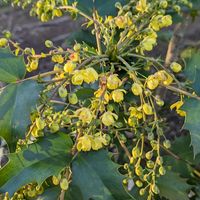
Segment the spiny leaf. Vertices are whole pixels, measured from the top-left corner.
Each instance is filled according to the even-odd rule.
[[[36,143],[29,145],[29,147],[24,149],[18,153],[11,153],[9,156],[9,161],[0,171],[0,193],[9,192],[10,196],[19,188],[24,185],[32,182],[36,182],[41,185],[45,179],[53,175],[58,175],[61,170],[70,163],[71,159],[70,152],[73,144],[71,139],[68,135],[63,133],[59,133],[45,137],[41,139]]]
[[[200,101],[195,99],[191,99],[189,98],[185,100],[185,103],[183,109],[187,112],[184,127],[184,128],[190,131],[191,137],[191,145],[193,146],[194,152],[194,156],[200,153],[200,125],[199,127],[200,121],[199,115],[200,111]]]
[[[71,185],[71,195],[73,196],[73,200],[86,200],[90,199],[97,200],[129,200],[135,198],[130,197],[128,193],[125,190],[122,184],[123,176],[118,171],[118,165],[112,162],[108,154],[105,150],[100,150],[102,151],[85,153],[80,153],[77,158],[72,164],[73,179]],[[79,195],[74,196],[78,192]]]
[[[27,127],[30,122],[30,112],[34,109],[36,108],[36,104],[39,97],[39,94],[42,88],[42,86],[40,85],[35,81],[28,80],[21,83],[15,84],[9,84],[0,94],[0,134],[8,143],[11,150],[14,149],[14,145],[18,138],[24,138]]]
[[[0,49],[0,81],[8,83],[16,82],[16,81],[24,78],[26,70],[25,64],[22,56],[17,56],[13,55],[9,48],[5,48],[4,49]]]
[[[164,197],[170,200],[179,200],[177,199],[184,200],[189,200],[187,192],[189,191],[190,187],[186,182],[186,179],[182,179],[179,175],[171,171],[169,171],[165,174],[167,175],[162,176],[158,179],[158,183],[157,183],[160,190],[160,196],[163,197]]]
[[[186,75],[187,79],[191,81],[192,85],[193,88],[198,95],[200,95],[200,52],[196,53],[194,53],[191,58],[187,59],[186,62],[186,67],[184,71],[185,75]]]

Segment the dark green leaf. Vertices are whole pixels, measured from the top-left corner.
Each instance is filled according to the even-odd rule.
[[[191,58],[187,59],[186,63],[186,67],[184,71],[187,78],[187,79],[191,81],[192,85],[193,88],[198,95],[200,95],[200,53],[194,53]]]
[[[0,49],[0,81],[8,83],[14,82],[16,81],[24,78],[26,70],[24,61],[22,56],[17,56],[13,55],[11,51],[7,48],[3,48],[5,49]]]
[[[118,171],[118,165],[112,162],[108,154],[105,150],[102,150],[97,152],[81,153],[78,155],[77,159],[73,162],[72,167],[73,176],[71,193],[77,197],[73,196],[73,200],[86,200],[90,199],[95,200],[129,200],[135,198],[130,197],[128,193],[125,190],[122,184],[123,177]],[[76,195],[78,191],[78,195]]]
[[[49,199],[55,200],[53,199],[57,200],[61,192],[61,190],[59,186],[55,187],[53,187],[46,189],[44,193],[36,197],[34,200],[51,200]]]
[[[83,11],[88,14],[92,14],[94,9],[95,8],[101,16],[115,15],[117,10],[114,5],[115,5],[116,2],[120,2],[120,3],[124,4],[128,1],[126,0],[111,0],[107,1],[103,0],[95,0],[97,1],[91,0],[77,0],[78,4],[78,8],[82,10]],[[69,0],[70,3],[74,2],[74,0]]]
[[[191,145],[193,146],[194,152],[194,156],[200,153],[200,120],[199,116],[200,110],[200,101],[195,99],[188,99],[190,98],[186,99],[185,103],[183,108],[186,112],[187,113],[185,121],[184,128],[190,131],[191,137]]]
[[[37,81],[32,81],[28,80],[18,84],[14,84],[14,83],[9,85],[4,89],[0,95],[0,136],[2,136],[8,143],[10,147],[15,143],[18,138],[24,138],[27,127],[30,122],[30,112],[34,109],[36,108],[36,104],[39,97],[39,92],[40,92],[42,88],[43,87],[36,82]]]
[[[83,89],[79,89],[76,93],[76,94],[78,98],[78,99],[83,100],[93,97],[94,95],[95,90],[91,88],[81,88]]]
[[[0,170],[0,192],[7,192],[11,195],[20,187],[31,182],[36,182],[41,185],[45,179],[53,175],[58,175],[61,170],[70,163],[71,159],[70,151],[73,145],[71,138],[67,134],[59,133],[40,139],[37,143],[29,145],[29,147],[24,149],[18,153],[11,153],[9,156],[9,161],[7,165]]]
[[[181,177],[177,174],[173,172],[169,171],[165,174],[167,175],[162,176],[158,179],[158,183],[157,183],[160,190],[160,196],[163,197],[164,197],[170,200],[189,200],[187,193],[189,191],[190,187],[186,182],[186,180],[181,178],[179,178]]]
[[[193,150],[190,144],[191,144],[191,139],[189,133],[187,136],[183,136],[176,138],[172,145],[171,151],[177,155],[183,160],[179,160],[175,159],[170,156],[165,156],[165,165],[172,167],[173,171],[177,172],[178,173],[183,177],[186,178],[190,178],[191,176],[191,172],[192,170],[190,166],[183,161],[184,160],[186,160],[192,162],[190,163],[195,163],[194,158]]]

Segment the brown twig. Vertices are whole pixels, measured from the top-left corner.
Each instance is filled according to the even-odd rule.
[[[179,23],[175,28],[174,33],[168,45],[168,48],[165,60],[165,67],[169,67],[172,62],[177,60],[180,53],[181,47],[182,42],[183,44],[184,35],[189,22],[189,15],[188,17],[185,13],[184,22]]]
[[[132,157],[128,149],[120,139],[118,132],[116,130],[116,136],[121,146],[122,147],[126,154],[129,159],[130,160],[131,160],[131,156]]]

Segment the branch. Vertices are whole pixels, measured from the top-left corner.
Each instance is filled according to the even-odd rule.
[[[165,67],[169,67],[169,66],[172,62],[177,60],[181,49],[181,45],[183,42],[184,35],[186,30],[186,28],[188,25],[189,20],[189,16],[186,16],[185,14],[184,19],[185,17],[184,22],[177,24],[177,26],[175,28],[174,33],[169,43],[167,52],[165,60]]]

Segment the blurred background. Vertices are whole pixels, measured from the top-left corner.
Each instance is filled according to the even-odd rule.
[[[0,35],[3,30],[9,30],[12,34],[14,40],[18,42],[24,47],[32,47],[38,52],[45,51],[46,49],[44,45],[45,40],[49,39],[53,41],[57,45],[62,45],[66,49],[66,45],[64,43],[70,34],[80,28],[78,23],[72,20],[70,16],[65,16],[46,23],[40,22],[37,18],[29,16],[29,9],[22,10],[21,8],[14,7],[14,8],[0,0]]]

